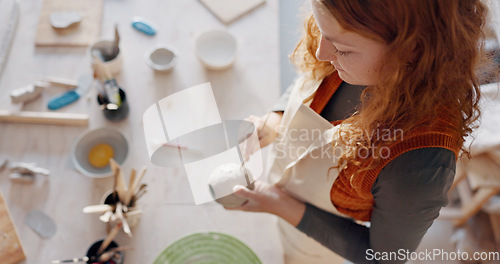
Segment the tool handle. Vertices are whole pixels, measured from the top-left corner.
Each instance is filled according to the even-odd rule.
[[[51,99],[48,104],[48,109],[52,110],[56,110],[61,108],[72,103],[80,98],[80,96],[76,91],[72,90],[73,91],[69,91],[57,96],[56,97]]]

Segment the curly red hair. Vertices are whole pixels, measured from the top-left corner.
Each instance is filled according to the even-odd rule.
[[[480,97],[479,81],[477,70],[484,58],[483,45],[484,37],[483,28],[486,22],[487,8],[480,0],[371,0],[317,0],[326,7],[343,28],[374,40],[387,44],[391,51],[382,64],[390,68],[377,85],[367,87],[362,94],[361,99],[362,104],[356,113],[344,121],[339,134],[348,148],[340,158],[340,165],[355,161],[360,149],[369,150],[390,143],[374,140],[367,131],[399,129],[406,132],[425,122],[437,117],[444,108],[449,112],[457,132],[463,139],[471,133],[480,114],[478,104]],[[321,33],[312,15],[307,18],[305,25],[305,35],[293,53],[292,61],[303,71],[312,73],[313,78],[321,80],[336,70],[329,62],[318,61],[315,56]],[[469,157],[468,148],[462,145],[462,153]]]

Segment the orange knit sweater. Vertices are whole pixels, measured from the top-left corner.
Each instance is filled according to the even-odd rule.
[[[371,189],[380,172],[388,163],[407,151],[423,148],[432,147],[438,147],[447,149],[453,151],[457,157],[462,145],[462,138],[455,130],[455,126],[451,123],[449,118],[444,117],[432,121],[431,123],[421,125],[405,134],[402,140],[397,141],[388,147],[390,152],[387,158],[386,154],[377,167],[360,173],[353,177],[354,172],[362,168],[366,168],[372,159],[366,158],[362,160],[360,166],[348,166],[341,170],[331,189],[330,195],[332,203],[336,207],[338,211],[355,219],[363,221],[369,221],[372,213],[374,202]],[[324,108],[342,82],[337,73],[333,73],[330,77],[325,78],[316,92],[310,107],[319,114]],[[331,122],[335,125],[340,124],[341,120]]]

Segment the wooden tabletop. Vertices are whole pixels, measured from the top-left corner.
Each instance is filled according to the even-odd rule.
[[[115,240],[121,245],[131,245],[135,249],[125,254],[125,264],[151,263],[168,244],[181,237],[195,232],[212,231],[221,232],[234,236],[248,245],[264,263],[282,264],[282,250],[273,216],[269,215],[227,211],[214,202],[195,206],[184,168],[165,168],[152,165],[148,157],[142,124],[142,115],[150,105],[173,93],[207,81],[211,82],[215,97],[222,119],[240,119],[252,114],[260,115],[268,111],[279,96],[278,0],[269,0],[263,5],[229,25],[224,25],[197,0],[168,1],[162,0],[135,0],[118,1],[104,0],[100,37],[113,39],[114,24],[118,24],[121,37],[120,47],[123,57],[123,69],[116,79],[126,92],[131,112],[126,120],[116,123],[107,122],[97,105],[95,89],[90,91],[76,102],[57,111],[68,113],[88,113],[90,118],[88,126],[67,126],[0,123],[0,157],[5,156],[12,162],[29,162],[51,171],[48,177],[38,175],[32,184],[10,182],[8,169],[0,170],[0,190],[4,196],[27,255],[26,263],[49,263],[53,260],[81,257],[92,243],[106,236],[106,226],[96,216],[82,213],[82,208],[88,205],[98,204],[105,192],[112,188],[113,178],[95,179],[83,175],[76,170],[70,159],[70,152],[76,138],[87,130],[105,126],[119,129],[129,138],[130,153],[123,165],[127,179],[131,169],[149,168],[144,180],[148,185],[148,193],[139,201],[144,213],[131,239],[122,233]],[[44,91],[41,97],[23,106],[11,104],[9,94],[11,90],[30,84],[46,76],[76,80],[81,74],[90,74],[91,70],[85,48],[65,47],[35,47],[36,30],[43,0],[23,0],[20,4],[20,19],[8,59],[0,76],[0,110],[49,111],[46,104],[50,98],[64,90],[55,88]],[[225,29],[234,34],[238,44],[236,62],[230,69],[222,71],[206,71],[193,53],[195,36],[209,29]],[[161,43],[174,47],[179,53],[179,62],[171,73],[156,73],[144,63],[145,54],[154,46]],[[25,224],[25,217],[32,210],[42,210],[54,220],[58,229],[53,237],[44,240]],[[138,32],[131,27],[130,23],[133,16],[141,16],[152,20],[159,26],[157,35],[150,37]]]

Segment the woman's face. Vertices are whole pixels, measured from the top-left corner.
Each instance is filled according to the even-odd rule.
[[[341,79],[350,84],[357,85],[376,85],[380,71],[381,62],[388,51],[388,45],[368,38],[354,32],[343,29],[327,8],[317,0],[311,0],[313,13],[316,21],[321,32],[321,40],[316,55],[317,59],[323,61],[328,61],[336,68]]]

